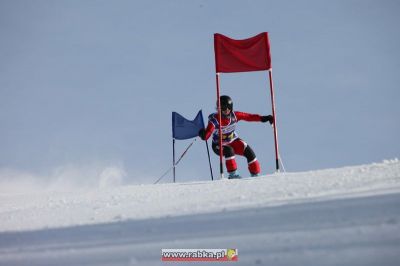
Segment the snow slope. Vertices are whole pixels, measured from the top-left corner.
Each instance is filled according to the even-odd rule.
[[[0,265],[162,265],[160,258],[161,248],[239,248],[239,265],[400,265],[400,163],[397,159],[375,164],[307,172],[276,174],[250,179],[151,185],[130,186],[68,192],[41,192],[25,194],[0,194]]]

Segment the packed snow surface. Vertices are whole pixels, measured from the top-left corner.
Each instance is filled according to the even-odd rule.
[[[41,191],[34,193],[0,195],[0,231],[32,230],[90,224],[106,223],[124,220],[134,220],[198,214],[282,205],[336,198],[352,197],[362,195],[392,192],[400,192],[400,161],[394,160],[379,164],[297,173],[282,173],[238,180],[225,180],[182,183],[173,183],[150,185],[125,186],[92,190],[62,191],[45,192]]]
[[[399,265],[400,255],[400,162],[396,159],[375,164],[297,173],[280,173],[253,178],[168,184],[125,186],[88,190],[62,191],[39,191],[21,194],[2,192],[0,196],[0,265],[162,265],[160,254],[162,248],[239,248],[239,265]]]

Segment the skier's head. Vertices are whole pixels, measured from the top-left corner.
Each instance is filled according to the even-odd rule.
[[[233,103],[232,99],[228,96],[227,95],[223,95],[221,96],[220,97],[221,111],[223,112],[227,110],[232,111],[233,109]]]

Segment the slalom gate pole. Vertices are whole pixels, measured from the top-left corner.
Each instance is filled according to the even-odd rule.
[[[208,143],[206,140],[205,142],[207,150],[208,157],[210,170],[211,178],[212,182],[214,180],[213,175],[213,173],[211,163],[209,150]]]
[[[221,110],[220,95],[219,76],[219,73],[216,73],[216,77],[217,93],[217,105],[218,111],[219,135],[219,142],[220,168],[220,178],[222,179],[224,178],[223,167],[223,156],[222,137],[222,128],[221,124],[222,118]]]
[[[156,184],[165,176],[173,169],[178,165],[181,160],[190,148],[196,140],[196,137],[188,146],[182,154],[176,163],[174,163],[174,165],[165,171],[159,178],[156,182],[153,183]]]
[[[279,172],[279,152],[277,128],[277,124],[276,121],[277,121],[276,117],[275,102],[274,91],[272,75],[272,68],[268,70],[269,76],[270,89],[271,101],[272,109],[273,123],[274,135],[275,149],[276,167],[276,171]]]
[[[175,161],[175,138],[173,138],[173,181],[175,184],[176,176]]]

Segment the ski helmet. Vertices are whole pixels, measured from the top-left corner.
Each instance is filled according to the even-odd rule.
[[[221,111],[222,110],[230,109],[228,110],[232,111],[233,109],[233,103],[232,99],[228,96],[227,95],[224,95],[220,96]]]

